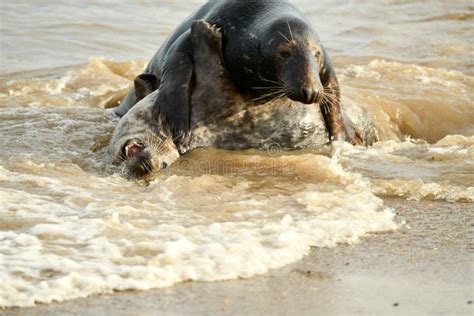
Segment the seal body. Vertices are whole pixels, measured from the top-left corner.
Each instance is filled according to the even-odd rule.
[[[190,149],[201,147],[214,147],[227,149],[270,148],[275,145],[283,149],[297,149],[322,146],[330,140],[320,108],[311,106],[286,98],[271,100],[259,105],[250,106],[234,84],[225,66],[222,52],[223,42],[222,32],[215,26],[203,21],[194,21],[191,30],[191,39],[195,51],[194,60],[195,85],[190,96],[191,108],[190,131],[191,129]],[[156,114],[153,110],[159,104],[160,94],[164,92],[159,88],[142,99],[119,121],[110,144],[110,150],[116,164],[123,163],[125,174],[133,178],[142,178],[147,176],[153,171],[158,171],[165,168],[179,158],[179,152],[172,139],[173,135],[169,121],[160,114]],[[363,126],[365,140],[370,142],[374,130],[368,118],[361,110],[354,107],[350,112],[351,118]],[[135,82],[135,90],[138,95],[150,87],[158,80],[152,74],[138,76]]]
[[[191,35],[193,46],[196,50],[195,57],[195,84],[191,99],[191,119],[192,137],[191,148],[200,147],[213,147],[230,149],[265,148],[275,145],[284,149],[297,149],[322,146],[330,142],[331,138],[325,123],[325,116],[319,107],[307,105],[287,97],[280,97],[267,101],[262,104],[249,106],[248,102],[235,85],[226,67],[222,52],[224,40],[221,29],[204,21],[194,21],[192,27]],[[347,134],[353,137],[359,132],[352,122],[352,118],[364,128],[359,137],[368,144],[372,143],[376,138],[374,127],[367,115],[362,109],[349,105],[349,110],[350,117],[345,115],[341,118],[345,123]]]
[[[186,152],[191,126],[191,96],[197,81],[195,74],[195,56],[196,52],[192,39],[191,28],[193,21],[203,20],[220,28],[222,35],[222,59],[230,79],[248,107],[266,103],[270,100],[287,98],[305,104],[320,104],[326,126],[332,138],[346,139],[355,143],[360,143],[357,133],[353,135],[347,131],[341,112],[339,87],[336,75],[327,53],[321,44],[312,26],[294,6],[284,0],[245,0],[229,1],[209,1],[182,23],[168,38],[150,61],[144,72],[156,76],[156,82],[150,84],[150,88],[162,90],[153,109],[156,115],[160,114],[170,122],[174,138],[181,152]],[[132,90],[122,102],[116,113],[122,115],[145,95]]]

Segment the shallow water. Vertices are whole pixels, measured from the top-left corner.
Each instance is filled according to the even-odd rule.
[[[395,229],[401,224],[382,200],[387,197],[398,198],[400,205],[411,199],[445,200],[453,204],[474,202],[474,132],[472,24],[474,9],[468,1],[319,1],[318,6],[309,0],[295,2],[314,24],[337,69],[342,88],[343,100],[365,108],[373,118],[381,141],[368,149],[337,143],[325,155],[311,150],[287,152],[197,150],[184,158],[147,186],[127,181],[114,172],[104,146],[116,123],[105,114],[104,108],[114,106],[166,36],[186,15],[199,6],[200,2],[115,1],[113,5],[91,1],[73,2],[2,1],[0,5],[1,48],[0,65],[0,218],[0,306],[28,306],[118,290],[159,288],[187,280],[211,281],[253,276],[298,260],[313,247],[333,247],[340,243],[353,243],[368,233]]]

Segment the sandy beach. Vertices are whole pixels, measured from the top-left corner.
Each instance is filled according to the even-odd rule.
[[[380,233],[362,240],[357,245],[343,245],[333,248],[317,248],[299,262],[254,278],[212,283],[200,282],[188,282],[160,290],[137,292],[120,292],[23,309],[7,309],[3,311],[5,315],[309,315],[473,315],[474,308],[473,222],[471,204],[456,204],[456,209],[452,203],[406,201],[404,208],[396,207],[397,221],[402,224],[400,229],[394,232]],[[384,201],[388,206],[396,204],[394,200],[388,199]]]

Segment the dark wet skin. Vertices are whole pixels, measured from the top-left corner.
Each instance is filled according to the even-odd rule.
[[[178,27],[158,51],[145,70],[145,75],[153,75],[156,79],[145,78],[146,86],[139,91],[131,91],[118,109],[117,114],[122,115],[141,98],[154,89],[159,87],[160,91],[153,110],[155,117],[160,116],[166,120],[173,134],[173,138],[180,152],[185,153],[189,148],[191,125],[191,97],[196,86],[196,48],[192,38],[191,26],[193,21],[202,19],[220,28],[222,36],[222,59],[229,77],[240,95],[249,106],[265,103],[273,99],[284,98],[307,104],[319,103],[323,114],[327,129],[332,139],[348,140],[354,144],[362,144],[362,139],[358,132],[351,132],[346,127],[341,114],[339,85],[328,55],[310,24],[297,9],[287,2],[278,0],[268,1],[212,1],[207,3]]]

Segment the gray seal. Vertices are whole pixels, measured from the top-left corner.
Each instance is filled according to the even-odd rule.
[[[318,107],[314,107],[286,98],[278,98],[259,105],[249,107],[248,103],[235,86],[225,66],[222,51],[222,31],[215,26],[203,21],[194,21],[191,28],[192,42],[195,50],[194,65],[195,85],[190,97],[192,110],[190,123],[191,129],[190,149],[201,147],[213,147],[229,149],[239,149],[254,148],[263,149],[276,145],[283,149],[298,149],[322,146],[330,141],[323,115]],[[173,140],[173,134],[167,119],[153,111],[160,99],[161,88],[147,95],[122,117],[114,132],[110,145],[115,164],[123,164],[125,174],[131,178],[143,178],[170,165],[180,156],[179,151]],[[375,140],[374,128],[367,114],[353,105],[349,110],[350,119],[356,122],[362,132],[361,136],[367,144]],[[144,91],[158,79],[148,74],[135,79],[135,92]],[[348,133],[356,133],[350,122],[347,118]]]
[[[169,122],[175,142],[182,153],[187,152],[190,139],[192,102],[191,97],[198,84],[196,73],[196,49],[192,40],[191,27],[194,20],[203,20],[220,28],[223,38],[222,58],[229,77],[248,107],[265,103],[274,99],[289,99],[302,103],[321,107],[325,123],[331,139],[347,140],[355,144],[362,144],[360,134],[349,131],[341,111],[339,84],[328,54],[321,43],[313,27],[300,11],[287,1],[279,0],[229,0],[225,1],[209,1],[182,23],[166,40],[149,63],[143,73],[155,76],[154,81],[147,81],[140,91],[132,89],[116,111],[120,117],[149,92],[158,89],[162,90],[153,108],[156,116],[160,115]]]

